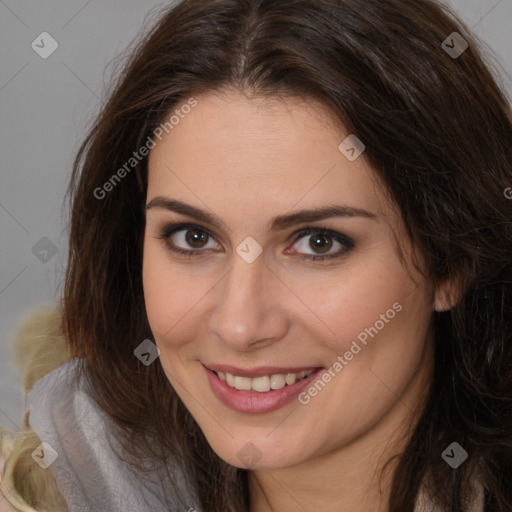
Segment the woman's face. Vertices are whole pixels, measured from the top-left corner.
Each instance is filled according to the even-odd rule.
[[[365,442],[370,454],[372,444],[381,444],[414,413],[430,379],[432,356],[431,316],[437,302],[431,286],[414,267],[412,250],[393,204],[382,194],[383,186],[350,140],[339,149],[346,136],[322,105],[297,99],[249,99],[232,90],[195,96],[196,106],[180,110],[180,119],[150,151],[143,272],[144,291],[148,318],[166,375],[218,455],[232,465],[256,469],[288,467]],[[405,259],[405,266],[397,254],[398,243]],[[173,224],[187,224],[172,232]],[[327,207],[338,211],[322,214]]]

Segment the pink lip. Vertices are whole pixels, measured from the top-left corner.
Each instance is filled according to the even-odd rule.
[[[252,414],[259,414],[274,411],[288,404],[324,370],[323,368],[318,368],[307,377],[291,385],[287,385],[280,389],[262,393],[254,391],[241,391],[231,387],[219,378],[214,371],[205,367],[205,369],[212,391],[223,404],[235,411]],[[280,369],[281,371],[269,367],[265,368],[266,372],[261,369],[250,371],[251,375],[257,376],[268,375],[279,373],[296,373],[287,369]],[[249,376],[246,372],[236,373],[240,371],[228,366],[218,366],[227,370],[220,370],[221,371],[231,373],[230,368],[233,370],[233,374],[241,376]],[[260,375],[255,375],[256,370]]]
[[[206,364],[202,364],[208,369],[218,373],[218,372],[229,373],[237,376],[253,378],[268,375],[268,376],[278,374],[298,373],[304,371],[315,370],[319,367],[280,367],[266,366],[250,369],[243,369],[228,365]]]

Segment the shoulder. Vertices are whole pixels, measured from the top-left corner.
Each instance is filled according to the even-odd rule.
[[[65,509],[65,504],[59,492],[53,474],[37,463],[33,456],[34,451],[42,444],[39,437],[29,424],[27,411],[24,418],[22,430],[15,435],[3,426],[0,432],[0,512],[7,511],[36,512],[43,509],[58,512]],[[60,331],[60,317],[54,305],[47,305],[33,310],[19,321],[11,342],[14,361],[23,374],[23,388],[25,393],[29,392],[37,381],[63,364],[70,356],[66,342]]]
[[[122,433],[105,412],[96,403],[92,397],[86,371],[87,363],[79,358],[71,359],[40,379],[27,395],[30,423],[39,436],[44,446],[44,452],[61,493],[65,501],[83,511],[142,510],[168,510],[169,506],[186,510],[191,507],[201,510],[178,461],[171,461],[166,467],[150,460],[149,469],[143,473],[128,463],[129,457],[123,451],[123,447],[119,440]]]
[[[71,509],[85,512],[128,511],[143,510],[194,509],[201,510],[180,462],[171,460],[164,467],[157,461],[150,461],[151,470],[141,473],[128,463],[119,441],[119,430],[107,414],[97,405],[92,396],[87,369],[89,364],[82,358],[71,358],[60,329],[60,317],[56,311],[47,310],[38,312],[23,322],[14,342],[19,354],[18,361],[24,373],[24,389],[26,396],[26,409],[23,432],[18,435],[12,450],[7,454],[4,481],[16,487],[16,495],[11,502],[19,510],[26,512],[41,510],[62,511],[68,505]],[[20,467],[27,467],[32,475],[39,475],[37,479],[25,479],[18,476]],[[27,505],[35,508],[19,508]]]

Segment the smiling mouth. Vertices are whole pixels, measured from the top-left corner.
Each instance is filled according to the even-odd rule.
[[[229,386],[240,391],[254,391],[259,393],[263,393],[284,388],[306,378],[316,370],[313,369],[294,373],[266,375],[252,378],[248,377],[237,376],[230,373],[220,372],[215,372],[219,379],[223,381]]]
[[[203,365],[212,391],[222,404],[237,412],[252,414],[261,414],[273,412],[291,403],[304,388],[326,370],[321,367],[281,367],[261,366],[257,368],[244,369],[226,365]]]

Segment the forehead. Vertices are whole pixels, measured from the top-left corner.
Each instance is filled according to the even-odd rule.
[[[341,202],[383,214],[387,204],[382,193],[383,187],[363,156],[351,162],[338,147],[350,135],[327,108],[316,100],[294,97],[247,97],[236,91],[210,92],[193,96],[197,104],[193,109],[179,110],[186,101],[175,106],[172,112],[180,114],[179,121],[162,138],[150,152],[148,198],[157,195],[168,195],[218,205],[220,199],[237,204],[247,212],[249,199],[261,214],[272,210],[279,213],[296,206],[301,208],[317,206],[326,203],[337,204]]]

